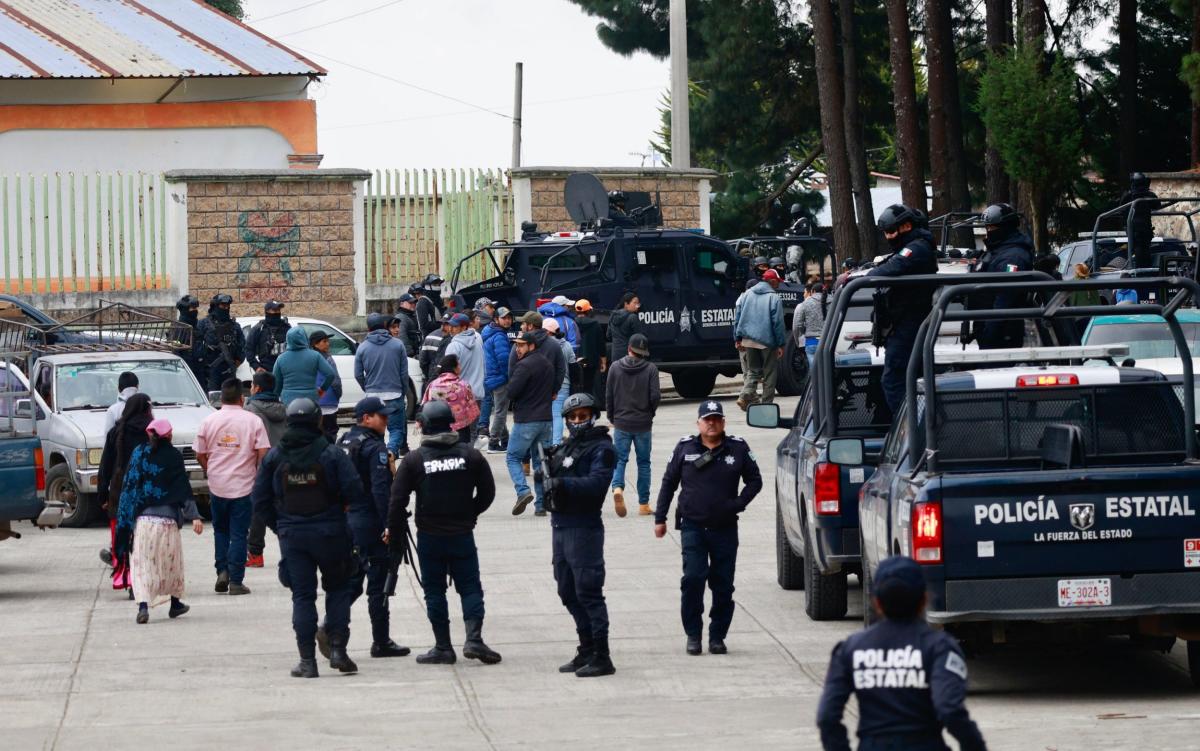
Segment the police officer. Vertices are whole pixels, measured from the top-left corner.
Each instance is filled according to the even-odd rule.
[[[325,628],[328,635],[331,668],[344,672],[357,672],[357,667],[347,654],[351,605],[355,596],[353,585],[359,573],[359,562],[354,550],[347,514],[356,521],[371,512],[357,472],[348,456],[326,439],[319,426],[321,410],[313,400],[304,397],[293,400],[287,407],[287,428],[279,445],[270,451],[259,468],[252,494],[254,511],[279,538],[282,557],[279,574],[281,582],[292,591],[292,621],[301,660],[291,672],[292,677],[317,678],[314,641],[318,630],[316,602],[318,570],[325,590]]]
[[[415,314],[418,299],[409,293],[404,293],[397,300],[398,305],[393,320],[399,324],[399,337],[405,346],[409,357],[417,357],[420,352],[424,335],[421,330]]]
[[[452,579],[461,599],[466,635],[463,656],[489,664],[499,663],[502,657],[483,642],[481,632],[485,613],[478,558],[473,532],[478,516],[492,504],[495,494],[494,480],[486,460],[478,450],[459,442],[458,433],[451,426],[454,419],[450,406],[440,399],[425,404],[417,418],[424,437],[420,447],[408,453],[399,464],[392,489],[388,520],[388,539],[395,557],[403,550],[410,494],[416,493],[417,552],[428,616],[435,636],[435,646],[427,653],[416,658],[420,664],[454,664],[457,658],[450,637],[449,613],[446,596],[448,575]]]
[[[927,288],[909,289],[890,289],[881,296],[882,304],[876,304],[874,325],[883,339],[885,355],[882,383],[885,399],[893,415],[899,411],[905,397],[905,375],[919,326],[931,309],[932,290]],[[936,273],[938,269],[933,235],[923,227],[925,215],[901,204],[887,206],[878,219],[878,224],[893,253],[869,272],[869,276],[898,277]]]
[[[200,365],[201,359],[199,355],[202,347],[202,339],[197,331],[199,324],[198,314],[199,300],[195,296],[188,294],[180,298],[175,305],[178,312],[178,322],[191,328],[191,349],[181,352],[180,355],[188,365],[200,384],[205,385],[207,381],[206,375]]]
[[[776,256],[770,259],[769,263],[770,267],[776,270],[779,275],[781,280],[787,278],[787,266],[784,258]]]
[[[207,381],[206,388],[210,391],[218,390],[224,381],[235,376],[237,369],[241,364],[245,348],[245,337],[242,329],[230,313],[232,298],[229,294],[218,293],[211,298],[207,317],[200,322],[197,333],[201,340],[200,355],[200,363],[206,374]]]
[[[434,272],[425,276],[419,283],[410,286],[409,292],[416,297],[414,313],[421,335],[427,336],[440,326],[440,291],[444,280]]]
[[[392,481],[388,450],[384,438],[391,409],[378,397],[366,397],[357,403],[355,409],[356,425],[341,438],[338,445],[348,454],[371,501],[367,513],[349,520],[354,543],[365,566],[366,591],[373,639],[370,655],[374,658],[407,656],[412,651],[407,647],[396,644],[390,637],[390,615],[385,586],[390,560],[388,546],[383,541],[383,533],[386,528]],[[361,594],[362,580],[361,576],[353,587],[355,600]]]
[[[1161,202],[1154,200],[1143,200],[1131,208],[1133,214],[1129,229],[1131,234],[1130,239],[1134,254],[1136,268],[1145,268],[1151,266],[1150,246],[1154,235],[1151,214],[1161,208]],[[1150,190],[1150,180],[1144,173],[1136,172],[1130,175],[1130,188],[1120,197],[1119,204],[1124,205],[1139,199],[1158,199],[1157,194]]]
[[[951,636],[928,625],[922,617],[926,602],[925,581],[919,566],[910,558],[898,555],[881,561],[874,575],[872,606],[885,619],[841,642],[834,648],[816,718],[825,751],[849,751],[851,747],[841,716],[851,692],[857,697],[859,750],[902,749],[909,751],[946,751],[942,736],[943,727],[953,735],[963,751],[981,751],[987,747],[981,734],[966,710],[967,668],[962,651]]]
[[[993,273],[1029,271],[1033,268],[1034,249],[1032,239],[1019,229],[1020,216],[1011,205],[1002,203],[988,206],[979,218],[985,226],[985,251],[973,267],[972,271]],[[1017,320],[975,322],[973,337],[982,349],[1017,348],[1024,344],[1025,322]],[[1023,307],[1028,300],[1026,294],[1005,292],[996,294],[974,295],[967,301],[970,309],[999,309]]]
[[[725,433],[725,419],[720,402],[709,400],[701,403],[697,421],[698,435],[685,437],[677,444],[663,476],[655,514],[655,537],[662,538],[666,533],[666,519],[675,490],[682,485],[674,525],[681,533],[683,560],[681,615],[687,639],[686,651],[691,655],[700,655],[705,582],[712,591],[712,606],[710,611],[709,650],[711,654],[726,654],[727,648],[724,642],[734,613],[734,576],[738,545],[738,516],[761,490],[763,482],[755,457],[743,439]],[[745,485],[738,493],[739,478]]]
[[[560,599],[575,621],[579,644],[575,657],[558,669],[563,673],[573,672],[578,677],[593,677],[613,674],[615,670],[610,657],[608,638],[609,623],[603,588],[605,578],[604,531],[601,514],[615,464],[615,452],[608,428],[595,425],[599,412],[594,397],[586,392],[569,395],[562,406],[568,436],[563,443],[548,450],[545,486],[546,505],[551,510],[553,569]]]
[[[254,372],[272,372],[276,359],[286,350],[286,337],[291,325],[282,314],[283,303],[275,300],[264,302],[264,317],[251,330],[246,339],[245,353],[247,362]]]
[[[761,280],[763,275],[770,267],[770,265],[767,258],[763,256],[758,256],[753,259],[753,270],[755,275],[758,280]]]

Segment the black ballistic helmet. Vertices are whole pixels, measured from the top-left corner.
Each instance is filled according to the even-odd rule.
[[[770,259],[769,264],[772,267],[782,266],[786,264],[782,257],[774,257]]]
[[[757,267],[760,266],[768,265],[768,259],[762,256],[754,257],[753,266]]]
[[[884,209],[878,217],[877,224],[880,230],[886,233],[895,232],[905,223],[912,223],[914,227],[919,225],[921,214],[902,204],[893,204]]]
[[[232,305],[233,299],[230,295],[222,293],[217,293],[211,299],[210,304],[214,306],[225,304]]]
[[[444,400],[432,400],[424,405],[420,410],[416,419],[421,428],[423,434],[429,435],[452,432],[453,414],[451,408]]]
[[[1132,190],[1141,190],[1148,189],[1150,185],[1150,180],[1143,172],[1135,172],[1130,175],[1130,186]]]
[[[194,296],[189,294],[182,297],[178,300],[175,306],[180,312],[186,312],[191,309],[199,307],[200,303],[199,299]]]
[[[622,207],[626,204],[626,197],[623,191],[617,190],[613,190],[608,193],[608,198],[610,205]]]
[[[306,397],[301,397],[290,402],[286,409],[286,421],[288,425],[307,424],[317,425],[321,416],[321,410],[314,400]]]
[[[1018,226],[1020,217],[1019,213],[1010,205],[1006,203],[999,203],[988,206],[981,215],[981,221],[986,226],[997,226],[1007,228],[1014,228]]]
[[[579,392],[569,395],[564,402],[562,408],[562,414],[565,416],[578,409],[590,409],[594,417],[599,417],[599,411],[594,398],[591,394]]]

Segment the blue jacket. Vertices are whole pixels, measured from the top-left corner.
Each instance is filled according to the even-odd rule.
[[[734,336],[737,341],[746,338],[773,348],[784,347],[787,334],[781,300],[767,282],[760,282],[740,297],[735,307]]]
[[[492,322],[482,332],[485,361],[485,378],[484,383],[487,390],[491,390],[506,384],[509,378],[508,367],[508,359],[512,344],[507,335],[506,330]]]
[[[577,351],[580,344],[579,331],[573,313],[563,306],[552,302],[543,304],[536,311],[545,318],[554,318],[558,323],[560,328],[573,350]]]
[[[322,374],[332,379],[337,377],[336,369],[319,353],[309,347],[307,335],[300,327],[293,327],[287,334],[287,351],[280,355],[276,361],[273,372],[280,401],[286,405],[295,399],[304,397],[311,398],[315,403],[318,399],[317,386],[318,374]]]
[[[339,375],[336,370],[336,364],[331,355],[322,354],[323,358],[334,368],[335,374],[332,378],[324,374],[319,374],[317,381],[317,387],[324,392],[317,403],[322,407],[338,407],[343,391],[342,383]]]
[[[333,443],[324,448],[317,460],[324,474],[328,490],[337,495],[337,501],[323,512],[312,516],[291,516],[279,508],[284,496],[283,455],[279,446],[270,450],[258,470],[251,496],[254,511],[267,526],[282,537],[290,530],[304,530],[326,535],[349,534],[351,527],[364,527],[371,523],[375,515],[368,496],[364,491],[359,476],[348,455]]]
[[[406,347],[400,340],[390,336],[386,329],[377,329],[370,332],[358,349],[355,356],[355,378],[364,391],[369,393],[388,392],[403,395],[407,392],[408,374],[408,363]]]

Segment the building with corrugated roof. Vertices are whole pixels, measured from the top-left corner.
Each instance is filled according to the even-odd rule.
[[[311,85],[327,72],[322,67],[241,22],[197,0],[0,0],[0,171],[32,173],[188,169],[316,167],[319,162],[315,101],[310,97]]]

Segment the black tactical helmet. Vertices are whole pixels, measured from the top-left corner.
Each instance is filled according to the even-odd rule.
[[[759,256],[754,258],[753,263],[754,267],[765,265],[769,265],[767,257]]]
[[[440,400],[433,400],[423,405],[418,414],[416,419],[424,435],[429,435],[452,432],[453,414],[451,409],[447,402]]]
[[[613,190],[608,193],[608,198],[610,205],[622,207],[626,204],[626,197],[623,191],[617,190]]]
[[[569,395],[565,400],[562,407],[562,415],[567,415],[576,410],[581,409],[591,409],[594,418],[599,416],[599,411],[594,398],[591,394],[580,392]]]
[[[194,296],[189,294],[182,297],[178,300],[175,306],[179,311],[184,312],[188,311],[189,309],[198,308],[201,302]]]
[[[211,299],[210,304],[214,306],[225,304],[228,305],[232,305],[233,299],[230,295],[222,293],[217,293]]]
[[[881,231],[886,233],[895,232],[905,223],[912,223],[914,227],[918,226],[922,214],[902,204],[893,204],[884,209],[878,218],[877,225]]]
[[[288,425],[303,424],[317,424],[321,417],[321,410],[315,401],[306,397],[301,397],[290,402],[286,409],[286,421]]]
[[[772,257],[769,262],[770,267],[784,266],[786,261],[781,257]]]
[[[1135,172],[1130,175],[1130,187],[1134,190],[1139,190],[1148,189],[1150,185],[1150,180],[1143,172]]]
[[[791,216],[795,217],[800,215],[804,213],[804,207],[799,203],[793,203],[790,207],[789,212]]]
[[[999,203],[988,206],[979,217],[985,226],[996,226],[1010,228],[1018,226],[1020,218],[1019,213],[1010,205],[1006,203]]]

